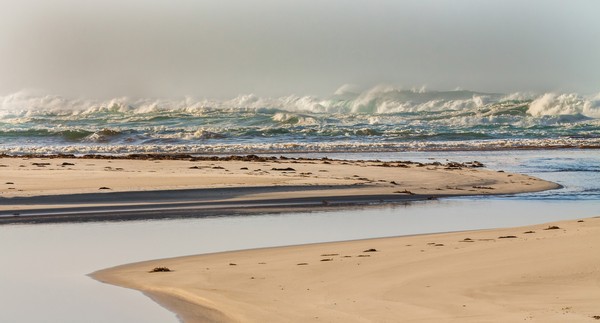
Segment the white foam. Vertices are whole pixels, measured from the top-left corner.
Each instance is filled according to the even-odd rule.
[[[269,154],[303,152],[349,152],[405,151],[438,150],[442,151],[465,150],[493,150],[502,149],[588,147],[595,148],[600,148],[600,138],[589,139],[571,138],[564,137],[551,139],[511,139],[489,140],[449,141],[426,141],[418,140],[406,142],[378,142],[344,141],[313,143],[303,143],[289,142],[279,143],[193,144],[186,145],[182,144],[164,145],[147,144],[143,145],[63,145],[57,146],[39,145],[4,147],[0,145],[0,153],[16,155],[21,154],[47,154],[66,153],[83,155],[84,154],[105,154],[116,155],[138,153],[178,153],[185,152],[191,154],[249,154],[262,153]]]
[[[591,99],[587,99],[577,94],[565,94],[547,93],[532,101],[529,107],[528,111],[531,115],[536,116],[576,115],[580,114],[581,115],[592,118],[600,118],[600,100],[595,98]]]
[[[22,91],[0,98],[0,118],[30,117],[39,115],[80,116],[102,113],[117,113],[131,115],[176,112],[200,115],[216,110],[239,112],[283,111],[301,113],[386,114],[403,113],[476,110],[507,101],[532,101],[528,112],[535,117],[550,115],[581,114],[593,118],[600,118],[600,93],[595,97],[589,98],[576,94],[568,94],[548,93],[538,96],[528,93],[516,93],[505,95],[479,93],[467,91],[449,91],[445,92],[429,91],[424,88],[405,90],[400,87],[388,85],[379,85],[362,92],[354,92],[356,87],[344,84],[332,97],[326,98],[293,95],[276,98],[261,97],[251,94],[243,95],[227,100],[201,99],[186,97],[179,99],[133,99],[125,97],[103,100],[81,99],[70,99],[54,95],[44,95],[34,92]]]

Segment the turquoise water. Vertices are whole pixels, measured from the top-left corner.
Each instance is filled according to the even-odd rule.
[[[0,153],[16,154],[31,153],[72,153],[77,154],[98,153],[115,154],[148,152],[209,154],[220,153],[363,152],[379,151],[486,150],[528,148],[582,147],[600,148],[600,97],[573,93],[513,94],[482,93],[462,90],[445,91],[406,90],[380,86],[358,93],[341,90],[326,98],[294,95],[276,98],[264,98],[247,95],[228,100],[218,100],[191,98],[171,99],[143,99],[117,98],[109,100],[75,99],[21,92],[0,98]]]

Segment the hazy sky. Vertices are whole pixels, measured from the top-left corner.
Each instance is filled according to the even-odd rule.
[[[328,95],[345,83],[367,87],[381,82],[409,87],[425,85],[431,89],[453,89],[457,87],[482,91],[508,92],[519,91],[574,91],[582,93],[598,93],[600,89],[600,0],[413,0],[296,0],[108,0],[96,1],[66,0],[0,0],[0,96],[23,89],[40,89],[55,94],[98,97],[127,96],[169,97],[187,95],[206,97],[231,97],[241,93],[253,93],[264,96],[295,94]]]

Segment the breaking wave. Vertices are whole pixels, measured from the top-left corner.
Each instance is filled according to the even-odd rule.
[[[534,147],[600,147],[600,95],[590,96],[573,93],[546,93],[539,95],[528,93],[498,94],[462,90],[448,91],[430,91],[423,89],[405,89],[382,85],[360,92],[351,86],[344,86],[329,97],[297,96],[269,98],[246,95],[227,100],[199,99],[188,97],[177,99],[144,99],[116,98],[108,100],[72,99],[23,91],[0,97],[0,152],[13,153],[30,150],[76,151],[80,153],[97,152],[117,153],[124,150],[166,152],[193,151],[199,153],[268,151],[377,150],[411,149],[415,150],[464,149],[488,149]]]

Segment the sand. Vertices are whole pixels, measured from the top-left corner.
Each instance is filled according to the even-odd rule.
[[[518,322],[524,321],[545,322],[592,322],[600,318],[600,217],[515,228],[449,233],[318,244],[220,253],[151,261],[112,268],[94,273],[93,277],[101,281],[139,290],[175,312],[186,322]],[[157,267],[168,267],[170,272],[148,272]]]
[[[0,158],[0,223],[32,221],[34,214],[40,222],[80,219],[134,219],[160,217],[167,213],[182,216],[239,212],[287,210],[291,208],[321,207],[376,203],[388,203],[451,196],[523,193],[558,188],[559,185],[522,174],[513,174],[481,168],[477,163],[458,164],[364,161],[319,160],[257,157],[208,159],[202,160],[184,157],[173,161],[146,156],[136,159],[62,158]]]
[[[99,271],[92,276],[98,280],[142,291],[189,322],[368,322],[498,322],[530,320],[547,322],[588,321],[600,314],[599,259],[600,219],[588,219],[583,222],[566,222],[557,224],[561,229],[545,230],[543,226],[368,240],[232,252],[153,261]],[[350,207],[357,204],[388,203],[464,195],[512,194],[559,188],[557,184],[526,175],[485,169],[478,164],[352,161],[246,157],[205,159],[139,156],[129,159],[44,157],[30,157],[0,159],[0,223],[106,220],[121,220],[179,215],[183,216],[254,211],[294,210],[307,207]],[[149,273],[154,267],[170,267],[170,272]]]

